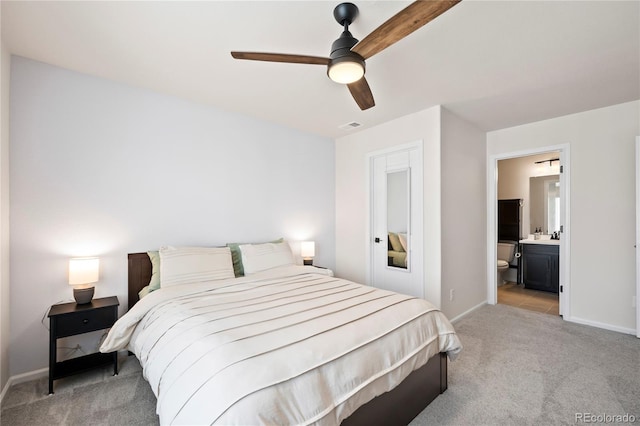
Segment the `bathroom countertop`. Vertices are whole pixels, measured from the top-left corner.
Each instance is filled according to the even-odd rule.
[[[532,239],[524,239],[519,241],[520,243],[525,244],[532,244],[553,245],[558,245],[560,244],[560,240],[544,240],[540,239],[536,240]]]

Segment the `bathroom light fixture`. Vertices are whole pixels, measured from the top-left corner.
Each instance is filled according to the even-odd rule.
[[[98,281],[99,277],[99,258],[92,257],[94,258],[73,258],[69,260],[69,285],[74,286],[73,294],[77,304],[86,304],[91,302],[94,294],[94,286],[92,284]]]
[[[301,255],[303,259],[303,265],[313,265],[313,258],[315,255],[315,241],[305,241],[301,243]]]
[[[560,159],[558,158],[554,158],[552,159],[537,161],[533,164],[538,164],[549,163],[549,167],[552,167],[552,162],[555,161],[560,161]]]

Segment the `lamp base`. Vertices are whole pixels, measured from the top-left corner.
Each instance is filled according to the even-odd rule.
[[[81,289],[74,288],[73,290],[74,298],[77,304],[87,304],[91,302],[94,295],[94,287],[90,287],[88,288],[79,288]]]
[[[303,259],[303,265],[312,266],[313,266],[313,259]]]

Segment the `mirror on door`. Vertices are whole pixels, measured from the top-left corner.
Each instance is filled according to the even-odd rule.
[[[410,262],[409,238],[410,214],[410,169],[406,169],[398,171],[387,172],[387,220],[388,246],[387,267],[400,268],[408,270]]]

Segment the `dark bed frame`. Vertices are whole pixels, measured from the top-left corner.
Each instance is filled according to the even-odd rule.
[[[388,425],[407,425],[427,406],[440,394],[447,390],[447,358],[445,353],[436,354],[422,367],[414,371],[402,382],[395,388],[377,397],[360,407],[349,417],[341,423],[346,426],[383,424]],[[138,292],[149,283],[152,270],[151,262],[146,252],[128,254],[128,306],[130,310],[139,299]]]

